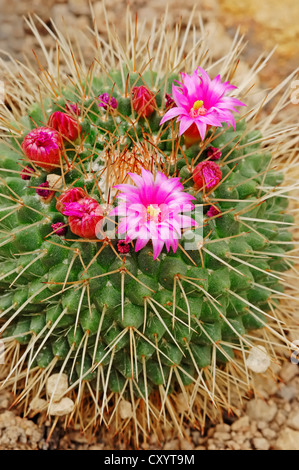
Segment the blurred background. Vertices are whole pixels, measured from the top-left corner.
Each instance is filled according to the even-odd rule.
[[[241,66],[246,74],[246,66],[252,65],[261,53],[268,52],[277,44],[277,48],[267,68],[260,74],[260,85],[271,87],[279,83],[281,79],[298,67],[299,47],[299,0],[149,0],[107,0],[106,5],[108,17],[116,26],[117,32],[122,36],[125,30],[125,14],[128,4],[133,12],[137,12],[140,23],[144,20],[150,22],[155,17],[160,18],[168,5],[170,23],[170,28],[181,19],[182,27],[186,26],[192,7],[197,6],[196,11],[201,14],[205,25],[209,33],[211,48],[216,59],[228,50],[238,26],[248,41],[248,45],[244,51],[244,62]],[[38,49],[38,43],[24,19],[28,14],[38,14],[50,29],[52,18],[56,24],[65,27],[64,21],[68,26],[70,34],[75,36],[79,28],[92,27],[88,0],[0,0],[0,56],[9,61],[9,57],[5,52],[18,59],[22,59],[24,54],[32,55],[32,49]],[[105,36],[106,29],[102,1],[91,0],[94,9],[97,26],[101,34]],[[51,40],[46,30],[39,25],[38,29],[46,46],[51,44]],[[84,53],[88,57],[89,51],[84,49]]]

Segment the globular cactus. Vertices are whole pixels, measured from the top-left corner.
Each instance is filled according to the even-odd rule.
[[[285,271],[292,267],[292,234],[293,216],[287,212],[288,192],[295,186],[282,187],[286,167],[277,145],[277,138],[283,131],[270,121],[259,119],[264,135],[259,130],[258,105],[234,122],[231,109],[243,103],[226,95],[233,87],[217,78],[212,82],[219,102],[216,114],[206,112],[214,103],[203,102],[202,88],[191,89],[197,79],[203,87],[213,87],[204,69],[203,50],[196,56],[196,48],[185,57],[184,68],[189,75],[181,74],[183,65],[175,45],[167,42],[155,52],[155,39],[149,43],[155,70],[148,59],[145,40],[123,54],[121,47],[106,51],[89,69],[72,62],[71,48],[58,36],[59,46],[70,69],[59,74],[48,56],[49,70],[41,70],[40,77],[32,74],[30,91],[26,85],[26,68],[15,79],[2,120],[7,135],[1,140],[1,207],[1,269],[0,330],[6,349],[6,359],[3,369],[3,384],[13,386],[18,400],[28,410],[33,399],[45,397],[45,384],[56,373],[57,384],[45,403],[45,410],[63,397],[54,397],[60,381],[67,376],[67,385],[64,391],[70,402],[69,421],[97,427],[102,422],[129,436],[133,427],[137,446],[140,433],[160,432],[159,421],[172,424],[181,432],[182,417],[202,428],[207,417],[217,420],[222,410],[231,411],[237,406],[237,396],[244,396],[252,384],[247,358],[253,346],[263,346],[262,355],[267,359],[288,342],[282,331],[281,320],[291,321],[290,310],[285,318],[278,302],[292,297],[292,292],[284,293]],[[161,229],[156,238],[147,232],[146,237],[129,235],[134,219],[141,192],[146,199],[144,223],[152,223],[156,227],[167,218],[160,204],[171,205],[170,238]],[[230,76],[237,51],[221,70],[221,77]],[[291,130],[284,125],[283,142],[295,140]],[[197,127],[186,122],[207,115]],[[202,210],[203,218],[195,219],[194,204]],[[183,220],[179,204],[185,204],[189,212]],[[116,238],[116,225],[126,238]],[[185,98],[194,100],[190,112]],[[119,204],[117,196],[130,198]],[[183,248],[187,237],[191,248]],[[194,64],[203,66],[194,73]],[[120,208],[129,209],[126,217]],[[185,81],[180,89],[176,81]]]

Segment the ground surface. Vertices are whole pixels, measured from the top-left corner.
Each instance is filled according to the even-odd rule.
[[[170,19],[173,24],[181,17],[183,29],[193,6],[196,5],[201,13],[210,35],[212,54],[216,59],[229,49],[238,24],[250,43],[244,52],[239,73],[246,73],[249,64],[253,63],[261,52],[268,51],[278,43],[278,48],[266,70],[260,73],[258,85],[270,88],[275,85],[297,66],[296,60],[299,54],[299,4],[297,0],[286,0],[282,2],[278,0],[237,0],[169,0]],[[164,442],[149,441],[149,449],[187,450],[244,449],[299,449],[299,367],[291,364],[288,359],[278,375],[278,382],[257,384],[257,399],[249,401],[240,412],[241,418],[225,418],[225,423],[209,427],[204,435],[189,428],[189,438],[178,439],[169,430]],[[50,17],[61,26],[63,16],[74,31],[91,25],[87,0],[0,0],[0,55],[6,60],[10,59],[1,50],[21,60],[24,52],[28,53],[39,46],[22,17],[29,12],[38,14],[50,26]],[[9,393],[0,391],[0,450],[7,449],[111,449],[111,437],[108,432],[105,439],[89,441],[77,431],[65,432],[58,427],[49,442],[46,442],[50,427],[46,424],[39,427],[38,419],[34,422],[18,416],[18,411],[9,409],[12,399]],[[160,0],[131,0],[130,4],[141,20],[161,15],[167,3]],[[115,23],[120,35],[124,27],[124,14],[127,2],[123,0],[108,0],[107,5],[109,19]],[[97,26],[101,33],[105,34],[102,3],[93,1]],[[49,36],[41,28],[41,33],[46,46],[49,42]],[[123,444],[115,442],[115,447],[125,448]],[[1,70],[0,77],[6,79]]]

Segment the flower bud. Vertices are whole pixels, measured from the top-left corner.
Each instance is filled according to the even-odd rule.
[[[205,188],[205,190],[210,190],[217,186],[222,177],[222,172],[217,164],[211,161],[203,161],[196,166],[193,172],[193,178],[195,185],[196,189],[201,189]]]
[[[133,87],[132,92],[132,97],[133,107],[136,113],[137,113],[142,117],[148,117],[152,114],[156,107],[156,101],[154,95],[147,87],[143,86],[139,86],[137,87]]]
[[[61,213],[63,213],[65,206],[66,203],[75,202],[83,198],[88,197],[86,193],[82,188],[78,187],[71,187],[65,191],[58,197],[56,205],[56,210]]]
[[[22,144],[22,148],[26,156],[33,162],[47,171],[50,171],[60,166],[60,156],[62,148],[62,141],[58,132],[48,127],[39,127],[32,130],[24,139]]]
[[[59,132],[63,138],[69,140],[73,141],[77,139],[82,130],[80,125],[77,119],[75,119],[71,116],[63,112],[55,111],[49,118],[48,125],[52,128]]]
[[[78,236],[84,238],[92,238],[96,237],[96,228],[98,229],[100,225],[96,226],[103,220],[103,212],[100,205],[96,200],[89,197],[86,197],[81,199],[76,202],[65,203],[65,208],[63,212],[64,215],[68,216],[68,220],[71,231]]]

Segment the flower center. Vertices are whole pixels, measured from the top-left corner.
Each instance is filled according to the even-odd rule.
[[[194,103],[192,108],[190,109],[189,114],[191,118],[195,118],[201,115],[205,115],[207,111],[207,110],[203,105],[203,101],[201,100],[196,100]]]
[[[153,205],[149,205],[146,210],[147,214],[147,222],[151,221],[160,222],[161,222],[161,211],[159,207],[154,207]]]

